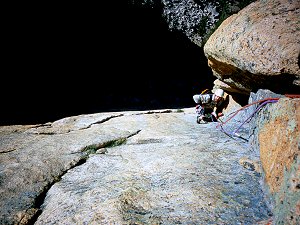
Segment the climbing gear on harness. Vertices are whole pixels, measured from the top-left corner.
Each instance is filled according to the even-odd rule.
[[[196,106],[197,120],[196,120],[198,124],[203,122],[207,123],[208,122],[217,122],[218,117],[223,116],[223,114],[221,113],[214,112],[215,107],[218,112],[220,109],[219,107],[221,106],[223,95],[224,97],[224,91],[221,89],[216,89],[214,94],[210,89],[205,89],[198,95],[194,95],[193,97],[194,101],[198,104]],[[215,97],[218,96],[219,98]]]

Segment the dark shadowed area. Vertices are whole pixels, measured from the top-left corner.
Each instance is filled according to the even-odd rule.
[[[92,5],[54,5],[42,6],[37,10],[30,9],[24,12],[20,5],[20,14],[15,18],[11,18],[13,24],[7,33],[7,50],[5,62],[7,68],[3,75],[1,94],[1,125],[22,124],[33,124],[53,121],[68,116],[109,111],[137,110],[167,108],[177,108],[194,106],[192,95],[199,92],[204,88],[211,88],[214,80],[202,50],[183,35],[178,32],[168,30],[168,26],[161,17],[160,9],[153,9],[142,6],[134,6],[124,2],[119,4],[102,3],[98,6]]]

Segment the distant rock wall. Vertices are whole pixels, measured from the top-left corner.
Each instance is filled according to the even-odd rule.
[[[227,17],[237,12],[250,3],[255,0],[225,0],[221,1],[215,0],[146,0],[130,0],[136,5],[143,5],[147,7],[157,7],[162,10],[162,15],[165,20],[168,24],[170,30],[175,30],[179,31],[189,38],[193,42],[198,45],[202,47],[215,28]]]

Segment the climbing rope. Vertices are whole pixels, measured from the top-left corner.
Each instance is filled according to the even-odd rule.
[[[252,119],[256,112],[258,112],[262,107],[268,103],[274,103],[278,101],[280,99],[278,98],[268,98],[261,100],[253,102],[253,103],[245,105],[236,111],[232,113],[234,114],[231,116],[224,122],[219,119],[219,121],[220,121],[216,127],[216,128],[220,127],[223,132],[227,135],[231,137],[231,138],[236,137],[240,138],[246,141],[248,141],[248,140],[237,133],[240,128],[247,122],[251,122],[249,121]],[[225,130],[223,126],[235,116],[242,110],[243,110],[254,104],[260,104],[250,116],[240,124],[241,125],[232,132],[229,132]]]
[[[255,113],[259,111],[260,107],[261,108],[268,103],[275,103],[279,100],[267,100],[263,102],[262,101],[262,105],[261,103],[252,114],[234,131],[234,135],[248,120],[249,123],[252,117],[253,117]]]
[[[265,99],[256,101],[252,103],[246,105],[242,107],[236,111],[231,113],[232,114],[234,114],[230,117],[224,122],[218,124],[217,127],[221,125],[223,125],[227,123],[229,121],[235,116],[242,110],[243,110],[248,107],[255,104],[263,102],[270,100],[274,100],[278,101],[280,99],[278,98],[267,98]]]
[[[278,98],[264,98],[266,99],[259,100],[246,105],[237,110],[238,111],[233,112],[230,114],[228,115],[234,114],[231,116],[224,122],[222,120],[218,119],[219,122],[216,128],[220,127],[223,132],[227,135],[232,138],[237,137],[242,139],[246,141],[248,141],[248,140],[237,133],[240,128],[247,122],[251,122],[250,121],[257,112],[265,105],[269,103],[275,103],[280,99]],[[233,132],[229,132],[225,130],[223,126],[235,116],[242,110],[243,110],[254,104],[260,104],[250,116],[236,128]],[[300,94],[286,94],[283,96],[290,98],[300,98]]]
[[[300,94],[285,94],[286,97],[293,98],[300,98]]]

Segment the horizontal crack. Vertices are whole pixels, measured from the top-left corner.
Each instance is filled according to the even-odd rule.
[[[107,141],[102,143],[89,145],[90,146],[86,146],[79,152],[83,152],[87,153],[87,157],[91,154],[95,153],[98,149],[105,148],[109,148],[119,146],[123,144],[127,141],[127,139],[133,136],[138,134],[141,130],[139,130],[125,137],[121,137],[117,139]]]
[[[154,114],[167,113],[171,113],[174,111],[170,110],[165,110],[161,111],[149,111],[135,114],[137,115],[150,114]]]
[[[89,125],[85,127],[79,129],[81,130],[88,129],[89,128],[93,125],[96,124],[100,124],[105,122],[113,118],[115,118],[123,116],[125,114],[121,114],[117,115],[114,115],[101,120],[95,122],[90,124],[91,125]]]
[[[7,150],[0,150],[0,154],[12,152],[18,150],[15,148]]]
[[[43,125],[39,125],[35,127],[32,127],[36,129],[40,127],[45,127],[50,130],[48,130],[39,132],[33,132],[33,134],[42,135],[49,135],[62,134],[66,134],[76,130],[82,130],[89,129],[92,125],[97,124],[103,123],[113,118],[120,117],[124,115],[122,114],[118,114],[120,115],[115,115],[107,117],[103,119],[92,123],[84,127],[77,129],[69,129],[64,132],[59,132],[55,130],[56,128],[51,125],[47,124]]]

